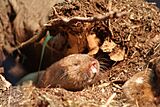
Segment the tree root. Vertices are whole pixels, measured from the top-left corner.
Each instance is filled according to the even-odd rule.
[[[93,17],[77,17],[67,18],[60,16],[59,17],[55,9],[53,8],[55,12],[55,16],[56,14],[58,18],[50,20],[49,22],[43,25],[40,31],[31,38],[28,40],[24,42],[23,42],[19,45],[15,47],[10,47],[12,46],[5,45],[4,48],[10,53],[14,52],[14,51],[29,45],[30,44],[31,44],[42,39],[42,38],[46,36],[46,31],[47,33],[48,28],[52,27],[53,28],[58,28],[58,27],[63,25],[67,25],[67,26],[77,22],[87,22],[91,23],[97,21],[104,21],[108,19],[111,19],[120,17],[127,14],[126,12],[122,12],[118,13],[119,12],[111,11],[109,12],[104,15],[101,15]]]

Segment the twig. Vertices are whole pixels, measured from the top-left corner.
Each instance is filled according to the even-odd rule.
[[[101,106],[102,107],[108,107],[109,105],[116,95],[116,93],[113,93],[108,99],[105,105]]]
[[[104,14],[106,15],[102,15],[94,17],[78,17],[66,18],[58,15],[58,14],[55,9],[55,8],[52,9],[56,12],[55,13],[58,17],[58,18],[50,20],[48,23],[43,25],[41,31],[39,31],[39,33],[34,35],[33,37],[17,46],[18,47],[6,47],[4,46],[5,49],[10,53],[12,53],[14,51],[24,47],[35,42],[36,41],[37,41],[44,37],[46,33],[48,27],[57,28],[62,25],[70,25],[77,22],[88,22],[103,21],[107,19],[117,18],[122,16],[127,14],[125,13],[127,12],[122,12],[120,13],[112,11],[109,11],[111,12]]]
[[[39,33],[34,35],[33,37],[26,41],[21,43],[21,44],[15,47],[11,47],[8,43],[8,45],[5,45],[3,46],[5,50],[9,53],[13,53],[14,51],[24,47],[35,42],[36,41],[38,41],[44,37],[46,33],[47,29],[44,25],[41,30],[40,29]]]
[[[8,107],[11,107],[11,89],[9,92],[8,103]]]
[[[56,7],[52,7],[54,13],[56,17],[60,17],[58,13],[55,8]]]
[[[52,26],[50,27],[56,26],[56,28],[58,24],[59,26],[62,25],[68,25],[78,22],[92,22],[99,21],[103,21],[107,19],[117,18],[127,14],[126,12],[116,13],[118,12],[111,11],[110,12],[105,14],[106,15],[101,15],[93,17],[75,17],[69,18],[61,17],[54,19],[50,20],[48,24],[46,24],[44,25],[48,27]]]
[[[111,35],[113,35],[113,31],[111,27],[111,19],[109,19],[108,22],[108,26],[111,33]],[[108,7],[109,12],[112,11],[112,0],[109,0]]]

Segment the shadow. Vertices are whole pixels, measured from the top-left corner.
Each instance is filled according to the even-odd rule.
[[[156,3],[156,5],[159,9],[160,7],[160,0],[146,0],[147,2],[151,2]]]

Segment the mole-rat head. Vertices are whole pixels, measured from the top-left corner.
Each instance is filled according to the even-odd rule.
[[[86,82],[87,84],[92,82],[97,76],[99,73],[99,65],[100,67],[98,60],[97,60],[94,58],[86,54],[74,54],[70,55],[64,58],[63,61],[63,67],[64,65],[67,69],[66,70],[68,75],[68,79],[69,78],[75,81],[80,82]]]

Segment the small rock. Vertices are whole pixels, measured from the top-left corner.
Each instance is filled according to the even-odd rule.
[[[0,90],[5,90],[9,89],[9,88],[11,85],[10,81],[9,83],[0,73]]]

